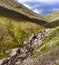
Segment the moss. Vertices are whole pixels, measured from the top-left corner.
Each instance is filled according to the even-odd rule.
[[[55,65],[59,65],[59,63],[55,63]]]
[[[3,52],[1,56],[0,54],[0,59],[5,58],[9,56],[9,53]]]
[[[41,49],[42,53],[48,52],[46,51],[49,51],[49,47],[45,46]]]

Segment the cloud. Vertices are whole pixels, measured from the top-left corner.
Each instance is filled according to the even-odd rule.
[[[55,3],[59,1],[57,0],[16,0],[22,3],[27,2],[39,2],[48,3],[52,4],[50,3]]]
[[[42,13],[43,10],[34,9],[33,11],[36,13],[40,13],[38,14]]]
[[[30,5],[24,4],[23,5],[30,9],[32,9]]]
[[[59,10],[59,0],[18,0],[16,1],[20,2],[27,7],[37,13],[41,14],[42,15],[46,15],[53,12],[54,11],[55,11]]]

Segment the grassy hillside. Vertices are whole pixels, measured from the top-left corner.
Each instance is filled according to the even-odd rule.
[[[52,13],[47,15],[47,16],[44,17],[49,21],[47,22],[52,22],[58,20],[59,20],[59,11],[56,11]]]
[[[19,3],[14,0],[0,0],[0,6],[8,9],[12,11],[14,11],[22,14],[29,17],[30,18],[40,19],[38,20],[42,19],[40,20],[45,20],[45,18],[41,16],[40,16],[32,11],[30,10],[26,7]],[[7,7],[7,5],[8,5],[8,6]]]
[[[45,27],[50,28],[54,28],[58,26],[59,26],[59,20],[55,20],[57,21],[54,21],[45,25]]]
[[[48,37],[47,36],[43,42],[44,44],[39,48],[35,50],[34,49],[33,56],[31,56],[35,58],[39,57],[43,57],[47,52],[47,54],[53,50],[54,49],[59,47],[59,11],[52,13],[44,17],[48,20],[48,23],[44,26],[48,29],[50,29],[50,33],[53,29],[53,31]],[[58,64],[59,61],[57,61],[56,61],[55,65],[59,65],[59,62]],[[52,56],[49,57],[50,56],[46,57],[45,58],[46,58],[50,57],[48,58],[52,57],[55,56],[54,57],[57,56],[57,55],[54,56],[54,55]],[[40,59],[42,60],[43,64],[41,65],[45,65],[44,64],[43,60],[45,59],[43,58],[44,59]],[[48,33],[49,33],[49,32],[48,31]],[[57,53],[57,52],[56,51],[56,53]],[[49,59],[47,59],[47,60],[48,60]],[[52,58],[52,60],[53,60],[53,59]],[[59,60],[59,59],[58,58],[58,60]],[[40,63],[40,62],[39,61],[39,63]]]
[[[44,41],[44,43],[41,48],[38,48],[35,52],[34,50],[34,55],[32,56],[36,57],[40,56],[46,53],[47,52],[48,52],[58,47],[59,47],[59,26],[55,28],[54,29],[54,30],[51,34],[51,35],[47,37]]]
[[[39,32],[45,29],[42,25],[46,23],[46,21],[42,20],[45,18],[43,17],[42,17],[35,13],[30,10],[22,5],[22,4],[19,3],[14,1],[15,0],[9,0],[11,1],[7,0],[0,0],[0,59],[5,58],[3,57],[8,57],[9,56],[9,52],[6,52],[9,50],[13,48],[18,48],[24,46],[24,41],[28,40],[28,39],[31,35]]]
[[[0,48],[3,48],[0,50],[0,54],[1,52],[4,53],[3,51],[5,51],[12,48],[16,48],[17,46],[17,48],[23,46],[23,42],[26,40],[28,40],[28,39],[31,35],[39,32],[44,29],[44,27],[40,25],[30,22],[26,21],[20,21],[22,20],[18,21],[11,18],[6,18],[8,17],[1,16],[0,19],[0,36],[1,34],[0,43]],[[2,44],[2,45],[1,46],[1,44]]]
[[[29,57],[30,58],[28,58],[22,63],[18,65],[59,65],[59,59],[58,61],[59,57],[59,47],[56,48],[48,52],[41,56],[39,56],[39,57],[34,59]]]
[[[24,42],[24,41],[28,41],[29,37],[33,34],[39,33],[39,32],[44,30],[45,29],[49,28],[50,29],[54,29],[54,31],[50,34],[52,35],[50,35],[45,39],[43,43],[45,44],[41,45],[43,46],[39,48],[35,50],[34,49],[33,56],[33,57],[37,57],[42,55],[45,54],[45,53],[50,51],[54,49],[59,46],[59,16],[58,12],[56,12],[52,14],[48,15],[44,17],[41,16],[35,13],[27,8],[21,4],[17,2],[14,0],[0,0],[0,59],[4,58],[9,56],[9,52],[8,52],[10,49],[23,47],[25,45]]]
[[[54,28],[58,26],[59,26],[59,11],[55,11],[57,12],[54,12],[50,14],[49,14],[46,16],[45,17],[48,21],[48,23],[44,26],[47,28]]]

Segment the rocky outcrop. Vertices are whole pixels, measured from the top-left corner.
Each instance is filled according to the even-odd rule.
[[[57,48],[55,48],[55,49],[48,52],[41,56],[37,58],[32,59],[34,58],[28,58],[25,60],[24,61],[22,64],[19,65],[59,65],[59,47]]]
[[[47,37],[47,34],[46,33],[48,32],[44,31],[42,32],[41,32],[38,34],[34,35],[34,34],[30,37],[28,42],[27,43],[25,47],[21,48],[19,48],[16,52],[16,54],[9,59],[6,59],[3,63],[2,65],[16,65],[17,63],[21,63],[30,56],[32,55],[33,51],[33,50],[37,49],[37,48],[42,46],[45,38]]]

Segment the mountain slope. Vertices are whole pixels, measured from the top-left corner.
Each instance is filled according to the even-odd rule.
[[[32,58],[28,58],[21,64],[18,65],[59,65],[59,58],[58,60],[59,56],[59,47],[57,48],[56,48],[53,50],[49,51],[49,52],[44,54],[43,56],[39,56],[39,57],[34,59]],[[31,61],[30,62],[30,60],[31,60]]]
[[[58,60],[59,56],[59,51],[57,47],[59,47],[59,16],[58,12],[54,13],[51,14],[44,17],[37,14],[27,8],[21,4],[17,2],[14,0],[0,0],[0,59],[7,58],[6,62],[7,61],[8,63],[4,62],[7,64],[6,65],[9,63],[9,64],[10,65],[10,62],[13,64],[12,65],[18,62],[17,60],[20,60],[22,63],[25,59],[26,61],[29,56],[31,59],[31,56],[35,61],[35,57],[37,60],[34,62],[38,62],[36,64],[34,63],[35,65],[39,65],[41,62],[41,65],[45,65],[46,60],[47,61],[51,61],[50,62],[48,62],[48,64],[54,61],[55,61],[55,56],[58,61],[59,59]],[[13,54],[13,56],[10,56],[11,49],[12,51],[13,49],[17,49],[17,51],[14,51],[16,52],[16,58]],[[11,61],[9,62],[8,61],[9,57],[10,59]],[[32,38],[32,35],[34,35],[34,38]],[[14,62],[11,62],[12,61],[17,61],[13,63]],[[32,65],[30,64],[31,62],[31,61],[28,61],[30,62],[29,64]],[[51,55],[53,52],[53,56]],[[25,62],[25,63],[26,64],[27,62]],[[5,65],[4,63],[2,64]],[[52,65],[54,65],[53,63]],[[13,53],[15,54],[14,52]],[[56,55],[55,54],[56,52]],[[24,54],[26,55],[23,55]],[[37,59],[38,58],[40,59]]]
[[[11,1],[7,0],[0,0],[0,6],[8,9],[12,11],[14,11],[24,15],[30,18],[31,18],[35,19],[34,18],[39,20],[42,19],[40,20],[45,20],[44,17],[40,16],[27,8],[21,4],[17,2],[14,0],[9,0]],[[3,4],[3,5],[2,6],[2,4]],[[7,5],[8,5],[8,6],[7,7]]]
[[[58,26],[59,26],[59,11],[55,11],[57,12],[54,12],[50,14],[49,14],[46,16],[45,17],[48,21],[48,22],[45,26],[45,27],[50,28],[54,28]]]
[[[18,48],[24,46],[24,44],[23,44],[25,40],[29,40],[28,39],[31,35],[39,32],[45,29],[42,25],[46,23],[46,21],[42,20],[45,18],[41,16],[40,16],[37,14],[33,12],[27,8],[25,7],[21,4],[13,0],[0,0],[0,37],[1,35],[0,42],[0,49],[1,47],[0,54],[0,59],[1,59],[8,56],[9,54],[9,52],[5,52],[13,48]]]
[[[48,21],[51,22],[58,20],[59,20],[59,11],[56,11],[52,13],[47,15],[48,16],[45,16]]]
[[[51,64],[51,62],[53,62],[53,65],[54,65],[54,63],[56,63],[57,62],[58,63],[58,60],[59,60],[59,52],[58,52],[59,50],[57,48],[59,47],[59,34],[58,34],[59,33],[59,27],[52,30],[49,30],[49,32],[46,32],[46,34],[44,33],[44,31],[42,33],[38,33],[41,34],[41,35],[36,36],[34,38],[32,37],[31,40],[29,40],[29,42],[26,43],[30,43],[25,46],[19,49],[18,49],[18,51],[16,51],[16,54],[9,59],[5,60],[2,65],[9,65],[12,64],[13,65],[14,64],[14,65],[16,64],[18,65],[23,62],[23,61],[25,62],[23,65],[25,64],[25,65],[29,65],[31,64],[34,65],[35,63],[33,63],[35,59],[37,59],[36,61],[36,65],[37,65],[38,62],[38,65],[41,64],[41,65],[44,65],[45,64],[45,62],[48,63],[46,62],[47,61],[49,62],[49,65]],[[32,56],[32,58],[31,61],[29,61],[30,60],[28,57],[30,57],[31,58],[30,56]],[[42,34],[43,33],[43,35],[44,37],[41,37]],[[23,49],[24,51],[20,50]],[[53,53],[53,56],[52,56],[52,53]],[[19,51],[21,52],[19,53]],[[33,57],[35,57],[34,59]],[[45,58],[44,60],[43,58]],[[27,60],[27,62],[25,62]],[[55,62],[52,61],[55,61]],[[39,40],[39,39],[41,39]],[[37,40],[35,41],[35,40]],[[45,40],[43,41],[43,40]],[[40,41],[42,41],[40,42]],[[43,42],[41,43],[41,42]],[[35,49],[33,50],[33,49]],[[51,52],[51,51],[53,51]],[[24,53],[24,52],[26,52]],[[51,59],[53,59],[51,60]],[[11,61],[13,61],[11,62]],[[55,36],[54,35],[55,35]],[[39,43],[40,42],[40,43]],[[55,50],[54,49],[55,49]],[[57,50],[56,50],[57,49]],[[26,50],[27,50],[27,51]],[[34,52],[34,53],[33,53]],[[38,59],[37,59],[38,58]],[[40,59],[40,60],[39,60]],[[25,61],[24,61],[25,60]],[[7,62],[7,63],[6,63]],[[43,62],[43,63],[42,63]],[[29,63],[29,64],[28,64]]]
[[[43,42],[44,44],[40,47],[42,48],[38,48],[35,52],[34,50],[34,57],[37,57],[42,55],[58,47],[59,47],[59,26],[55,28],[49,30],[47,34],[50,32],[50,35],[49,33],[48,38],[47,36]]]

